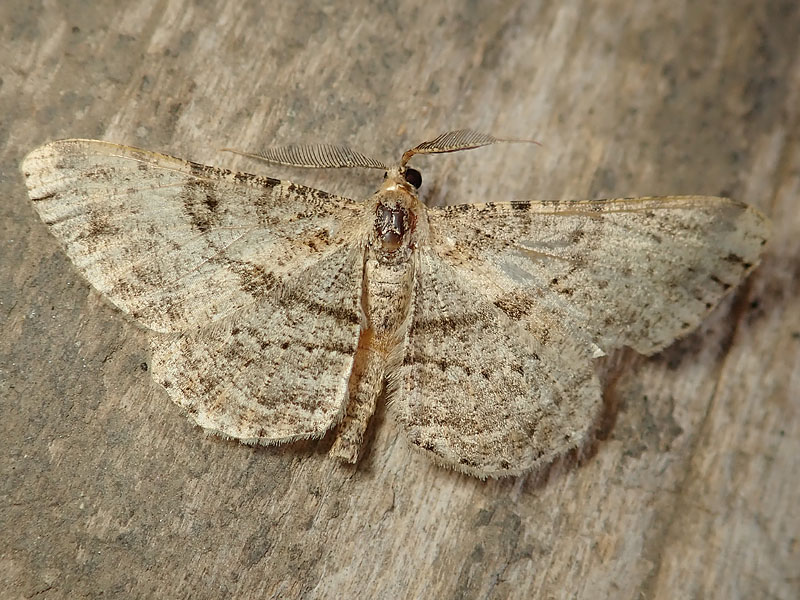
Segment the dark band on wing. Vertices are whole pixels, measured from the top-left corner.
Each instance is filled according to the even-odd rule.
[[[324,350],[328,352],[346,356],[351,356],[357,351],[357,338],[352,338],[352,343],[312,343],[299,339],[284,340],[278,345],[282,350],[286,350],[291,346],[300,347],[310,353],[316,350]],[[259,346],[264,350],[275,343],[266,339],[259,339],[264,337],[264,331],[253,327],[241,327],[234,325],[230,331],[231,335],[235,338],[245,332],[250,338],[259,340]]]
[[[477,322],[485,321],[486,317],[485,313],[475,312],[477,313],[465,313],[459,314],[457,318],[442,317],[433,319],[415,319],[411,327],[411,331],[415,333],[436,332],[441,332],[445,334],[450,334],[455,331],[464,327],[469,326]]]
[[[214,185],[202,179],[190,179],[185,185],[177,197],[183,206],[185,214],[194,228],[203,233],[221,224],[223,211],[218,210],[221,205]]]

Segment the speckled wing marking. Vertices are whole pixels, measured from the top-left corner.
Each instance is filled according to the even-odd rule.
[[[236,438],[246,443],[278,443],[306,437],[320,437],[343,416],[347,401],[347,385],[357,347],[363,313],[360,306],[363,268],[363,248],[344,246],[330,252],[291,280],[288,286],[221,320],[211,327],[189,331],[167,340],[154,339],[152,343],[154,379],[165,387],[172,400],[185,408],[199,425],[213,432]]]
[[[582,443],[600,408],[600,388],[591,366],[592,348],[586,340],[573,338],[558,322],[548,322],[548,337],[536,337],[485,298],[480,291],[481,282],[460,272],[430,250],[420,252],[414,296],[414,312],[401,371],[404,387],[395,402],[399,420],[412,444],[440,463],[482,478],[520,474]]]
[[[265,297],[292,273],[299,271],[341,240],[350,222],[359,212],[360,204],[316,190],[274,179],[218,169],[143,150],[93,140],[66,140],[50,143],[31,152],[22,164],[33,205],[83,275],[111,302],[145,326],[158,332],[174,332],[215,321]]]
[[[428,209],[432,248],[464,277],[478,282],[483,297],[513,320],[526,323],[540,314],[561,323],[576,336],[585,335],[605,351],[625,345],[647,355],[661,350],[677,338],[693,329],[732,287],[738,284],[757,264],[769,231],[769,221],[759,212],[742,203],[719,197],[690,196],[566,202],[517,202],[464,205]]]

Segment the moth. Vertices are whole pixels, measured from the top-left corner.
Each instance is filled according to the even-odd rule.
[[[406,151],[395,167],[340,146],[294,146],[271,148],[256,156],[280,164],[310,167],[364,167],[385,171],[383,182],[371,198],[355,201],[286,181],[211,167],[143,150],[100,141],[72,139],[49,143],[31,152],[21,163],[33,206],[77,268],[101,295],[151,333],[152,376],[203,429],[249,444],[273,444],[334,433],[331,455],[356,463],[368,423],[384,385],[399,428],[412,446],[440,464],[481,478],[519,475],[584,443],[601,409],[601,390],[592,360],[623,345],[649,356],[696,328],[705,315],[757,265],[770,228],[766,216],[745,204],[725,198],[696,196],[575,201],[511,201],[428,208],[420,200],[421,173],[407,164],[414,155],[474,149],[504,140],[465,129],[447,133]]]

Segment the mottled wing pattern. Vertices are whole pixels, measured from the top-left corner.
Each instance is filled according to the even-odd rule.
[[[627,345],[644,354],[654,353],[693,328],[757,263],[770,226],[758,211],[724,198],[691,196],[597,201],[491,203],[427,209],[429,236],[415,248],[413,302],[402,367],[386,375],[397,388],[398,417],[412,444],[441,463],[480,477],[521,474],[581,444],[599,414],[601,392],[590,361],[600,351]],[[364,282],[366,242],[375,215],[359,203],[286,182],[213,168],[147,151],[91,140],[66,140],[45,145],[27,156],[22,166],[34,206],[77,267],[104,296],[143,325],[160,333],[152,339],[152,376],[203,428],[251,443],[273,443],[322,435],[344,417],[361,330],[367,326],[364,307],[375,301]],[[405,153],[403,163],[415,153],[449,151],[493,143],[498,140],[472,132],[452,132]],[[406,307],[407,296],[379,299]],[[356,160],[339,154],[324,159],[341,162]]]
[[[407,339],[406,356],[400,373],[405,386],[395,401],[399,419],[412,444],[439,462],[479,477],[515,475],[531,469],[580,444],[596,418],[600,407],[600,390],[591,366],[591,345],[584,340],[574,339],[556,323],[551,323],[547,338],[537,337],[482,295],[479,282],[462,274],[431,250],[419,251],[414,294],[414,312]]]
[[[181,331],[192,325],[213,322],[263,297],[291,274],[302,269],[341,238],[360,205],[349,200],[287,182],[209,167],[148,151],[92,140],[66,140],[50,143],[29,153],[22,166],[34,207],[81,272],[110,301],[145,326],[160,332]]]
[[[284,289],[273,293],[206,328],[189,331],[152,342],[154,379],[165,387],[172,400],[185,408],[199,425],[211,431],[239,439],[246,443],[277,443],[300,438],[321,436],[343,416],[347,399],[347,384],[357,347],[362,318],[361,301],[363,249],[347,245],[332,251],[292,279]]]
[[[432,246],[445,262],[479,283],[483,298],[516,321],[527,323],[541,313],[590,339],[605,351],[625,345],[647,355],[656,352],[698,325],[711,308],[756,265],[770,227],[763,214],[739,202],[717,197],[688,196],[567,202],[513,202],[453,206],[428,209]]]

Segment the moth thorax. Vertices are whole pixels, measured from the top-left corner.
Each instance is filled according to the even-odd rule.
[[[413,216],[405,207],[397,205],[392,206],[381,203],[378,203],[376,211],[375,229],[377,237],[384,251],[392,252],[398,250],[403,246],[405,236],[413,231],[415,224]]]

